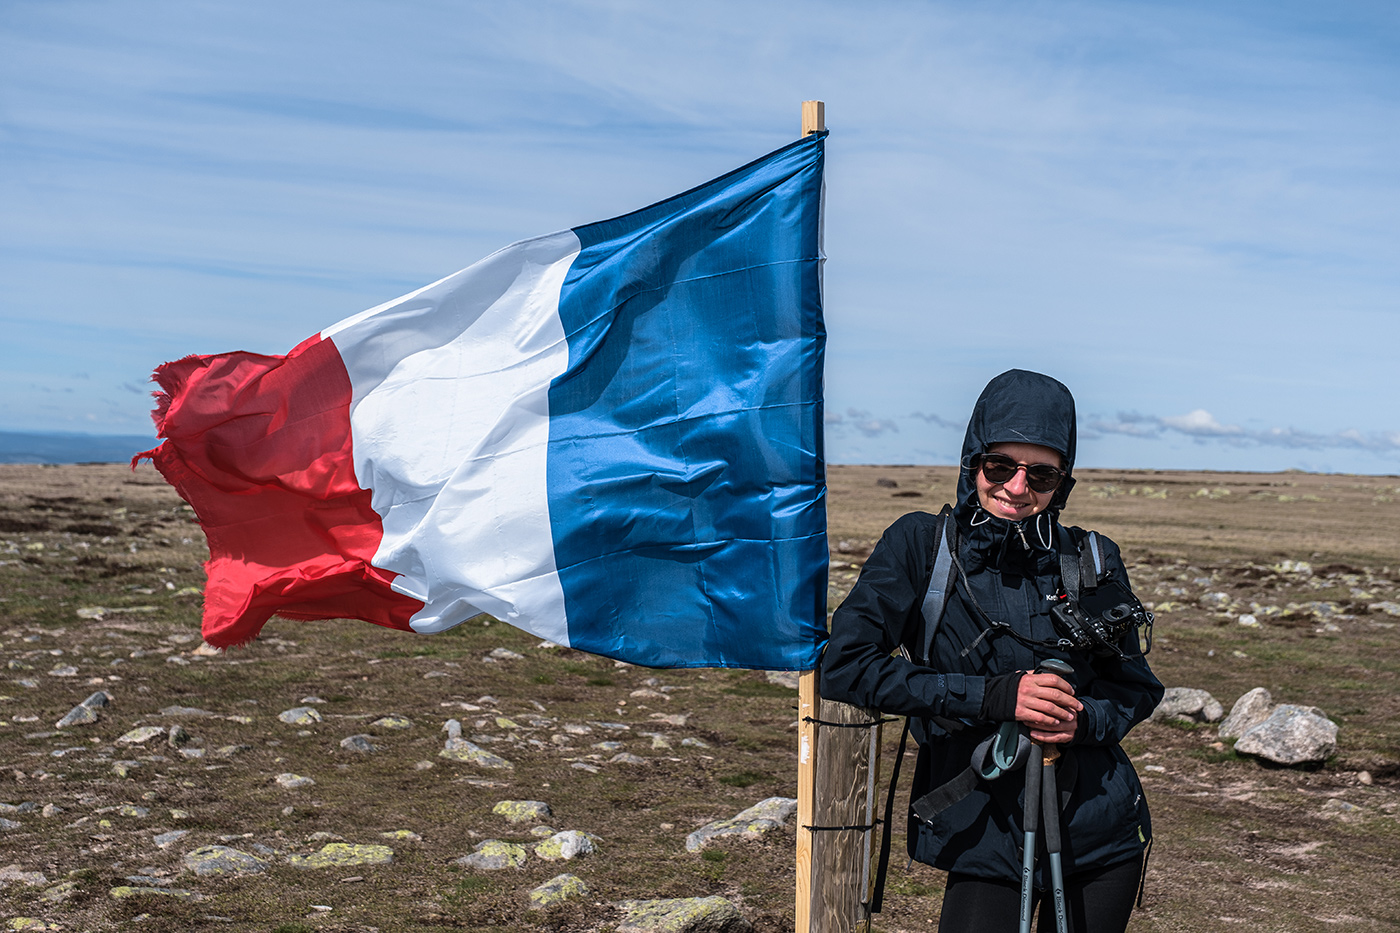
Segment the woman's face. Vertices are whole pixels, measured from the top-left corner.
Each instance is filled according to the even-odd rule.
[[[975,472],[976,489],[981,507],[995,517],[1011,521],[1020,521],[1035,515],[1047,508],[1053,500],[1056,490],[1038,494],[1028,486],[1026,469],[1020,469],[1005,483],[990,483],[979,468]],[[1045,446],[1023,443],[999,443],[991,446],[987,452],[1002,454],[1027,467],[1039,464],[1047,464],[1059,469],[1064,468],[1060,453]]]

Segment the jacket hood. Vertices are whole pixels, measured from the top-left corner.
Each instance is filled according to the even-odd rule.
[[[1072,474],[1076,450],[1076,416],[1074,400],[1068,388],[1048,375],[1022,370],[1010,370],[997,376],[988,383],[974,407],[963,444],[957,495],[957,510],[961,518],[970,519],[979,507],[971,462],[994,444],[1012,442],[1036,444],[1056,450],[1063,456],[1066,475],[1046,512],[1054,519],[1065,504],[1074,482]]]

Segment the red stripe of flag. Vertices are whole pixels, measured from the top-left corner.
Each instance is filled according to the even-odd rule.
[[[351,382],[333,342],[315,336],[282,357],[239,352],[188,358],[160,366],[153,376],[163,390],[154,417],[163,444],[133,459],[148,458],[195,510],[210,547],[202,631],[208,644],[223,647],[250,642],[273,614],[296,619],[356,618],[405,631],[422,602],[394,592],[389,585],[397,575],[370,565],[383,534],[381,517],[371,509],[371,493],[359,486],[354,473],[350,418]]]

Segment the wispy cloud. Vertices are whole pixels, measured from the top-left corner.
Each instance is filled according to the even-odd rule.
[[[1325,433],[1305,431],[1290,427],[1272,427],[1264,429],[1250,429],[1239,425],[1222,423],[1206,409],[1196,409],[1182,415],[1156,416],[1132,412],[1120,412],[1112,417],[1093,416],[1081,422],[1082,436],[1124,435],[1136,438],[1158,439],[1176,435],[1186,436],[1202,444],[1214,442],[1235,446],[1263,446],[1304,450],[1351,449],[1383,454],[1400,452],[1400,431],[1362,432],[1355,429],[1346,429]]]
[[[942,417],[936,414],[915,411],[910,413],[909,418],[924,421],[925,423],[948,429],[964,430],[966,426],[965,422],[953,421]]]

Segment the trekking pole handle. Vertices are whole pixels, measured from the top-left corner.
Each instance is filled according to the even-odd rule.
[[[1060,659],[1051,658],[1040,661],[1035,672],[1046,672],[1054,674],[1068,680],[1073,673],[1073,669],[1071,665]],[[1056,745],[1047,744],[1040,746],[1044,764],[1052,764],[1060,755],[1060,750]]]

